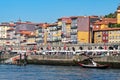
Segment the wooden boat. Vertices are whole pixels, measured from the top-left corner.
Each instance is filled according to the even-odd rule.
[[[93,63],[91,64],[84,64],[79,62],[78,64],[82,67],[85,68],[94,68],[105,69],[109,67],[108,65],[102,65],[97,63],[90,58],[88,59]]]
[[[109,67],[108,65],[104,65],[98,64],[97,65],[89,64],[88,65],[86,64],[78,63],[81,67],[86,68],[96,68],[101,69],[105,69]]]

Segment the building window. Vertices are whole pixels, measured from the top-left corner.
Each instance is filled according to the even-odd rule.
[[[109,31],[109,34],[111,34],[111,31]]]
[[[108,37],[106,37],[106,40],[108,40]]]
[[[105,40],[105,37],[103,37],[103,40]]]

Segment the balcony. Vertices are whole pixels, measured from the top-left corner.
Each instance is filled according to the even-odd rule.
[[[77,26],[71,26],[71,29],[77,29]]]
[[[71,35],[77,35],[77,32],[71,32]]]
[[[43,39],[44,35],[38,35],[38,37],[42,37]]]
[[[39,43],[43,43],[45,41],[43,40],[39,40],[35,42]]]
[[[78,39],[74,37],[70,39],[70,42],[74,44],[75,44],[79,41],[76,40]]]
[[[44,31],[41,29],[38,30],[39,33],[43,33]]]
[[[57,30],[61,30],[62,29],[60,25],[59,27],[58,25]]]
[[[52,42],[58,42],[62,40],[58,38],[56,38],[52,40],[54,41]]]
[[[14,39],[18,39],[15,37],[11,38]]]
[[[50,29],[50,31],[57,31],[57,28],[53,29]]]

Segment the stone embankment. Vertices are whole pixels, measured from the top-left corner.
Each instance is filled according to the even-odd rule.
[[[85,56],[77,56],[79,55],[75,56],[64,56],[66,55],[61,56],[47,55],[29,55],[28,58],[28,62],[29,64],[33,64],[48,65],[59,65],[74,66],[78,66],[77,62],[80,61],[84,61],[82,60],[89,58]],[[94,56],[93,59],[95,61],[102,64],[106,64],[110,65],[111,68],[120,68],[120,56]]]
[[[47,65],[54,65],[69,66],[78,66],[77,62],[80,61],[82,61],[88,58],[88,57],[81,55],[82,56],[78,55],[29,55],[27,58],[28,64],[32,64]],[[120,55],[115,56],[117,55],[113,56],[92,56],[93,60],[99,63],[104,64],[109,64],[111,68],[120,68]],[[16,55],[14,54],[4,54],[6,55],[3,54],[1,55],[0,56],[0,62],[2,59],[2,62],[7,59],[11,58],[12,57]]]
[[[70,65],[76,65],[73,61],[73,56],[72,55],[66,56],[68,55],[55,56],[57,55],[29,55],[27,59],[28,60],[28,64],[35,64],[48,65],[62,65],[64,66],[67,65],[65,66]]]

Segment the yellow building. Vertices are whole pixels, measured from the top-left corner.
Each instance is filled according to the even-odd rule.
[[[27,40],[26,44],[27,42],[27,45],[36,45],[36,40],[35,35],[28,35]]]
[[[108,29],[108,34],[109,32],[108,36],[109,34],[109,41],[107,42],[112,43],[120,43],[120,28],[111,28],[113,29]]]
[[[118,6],[117,11],[117,24],[120,24],[120,6]]]
[[[108,28],[111,27],[110,24],[116,24],[117,23],[117,19],[115,18],[101,18],[101,19],[96,21],[93,25],[93,29],[94,33],[93,36],[94,34],[94,43],[107,43],[112,42],[114,41],[109,41],[109,35],[110,37],[109,30],[111,30],[111,31],[115,29],[113,28]],[[112,34],[111,33],[111,35],[112,35]]]
[[[35,32],[23,30],[18,33],[16,34],[20,34],[19,39],[20,43],[19,41],[19,45],[32,45],[36,44],[35,33]]]
[[[92,43],[92,26],[93,22],[97,20],[98,18],[98,16],[79,16],[76,21],[77,21],[77,35],[78,43]]]
[[[57,29],[58,27],[58,32],[59,40],[60,40],[59,44],[61,44],[62,37],[61,39],[62,29],[61,31],[62,27],[62,19],[58,19],[57,26],[58,26]]]
[[[10,27],[4,24],[3,24],[1,25],[0,26],[0,45],[5,45],[6,44],[7,36],[7,31],[9,28]]]
[[[94,43],[103,43],[102,40],[102,31],[96,30],[98,31],[94,31]]]
[[[93,29],[98,29],[96,30],[105,29],[111,27],[110,24],[116,24],[117,23],[117,19],[115,18],[101,18],[101,19],[96,21],[93,25]]]
[[[16,39],[17,40],[15,36],[15,29],[12,27],[14,26],[10,27],[7,31],[7,38],[6,45],[16,45],[16,41],[17,43]]]
[[[67,17],[63,17],[58,19],[58,23],[59,31],[58,29],[59,37],[61,37],[61,42],[64,43],[69,43],[71,38],[71,18]]]
[[[119,43],[120,41],[120,28],[106,28],[108,29],[94,30],[94,43]]]
[[[35,32],[36,38],[36,43],[39,45],[46,45],[47,43],[47,28],[48,24],[46,23],[41,23],[37,25],[36,28]]]
[[[61,44],[61,32],[60,28],[61,30],[60,25],[59,27],[57,23],[52,23],[54,24],[49,24],[47,28],[47,43],[52,44],[52,45],[56,44],[58,44],[56,45]]]
[[[78,31],[77,33],[78,37],[78,41],[81,43],[89,43],[89,38],[88,40],[89,36],[88,38],[89,34],[89,32],[83,31]]]

